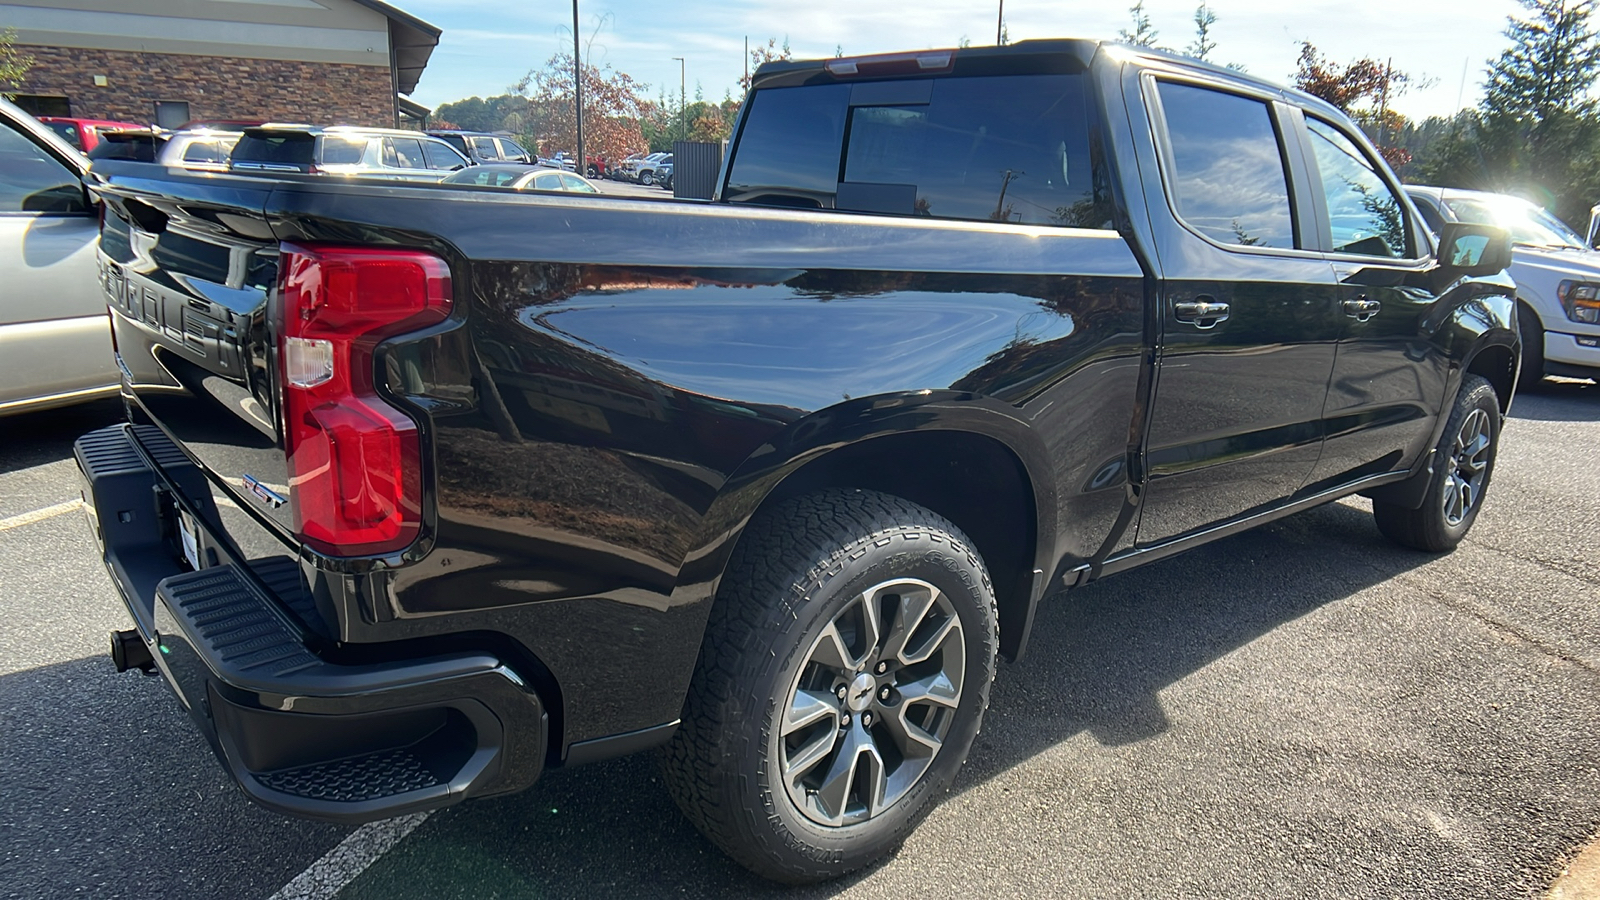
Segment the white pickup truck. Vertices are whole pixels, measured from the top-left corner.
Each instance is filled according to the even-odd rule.
[[[1518,314],[1523,346],[1521,384],[1530,385],[1547,375],[1600,379],[1600,253],[1554,216],[1526,200],[1502,194],[1422,186],[1406,186],[1406,190],[1433,232],[1438,234],[1444,222],[1468,222],[1492,224],[1509,230],[1513,241],[1513,261],[1507,272],[1517,283]]]

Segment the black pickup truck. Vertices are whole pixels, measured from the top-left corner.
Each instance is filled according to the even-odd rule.
[[[794,882],[838,876],[895,848],[949,787],[978,732],[1000,656],[1019,657],[1041,598],[1338,497],[1368,494],[1384,535],[1429,552],[1451,549],[1472,526],[1488,484],[1520,354],[1504,232],[1454,223],[1435,241],[1359,129],[1322,102],[1251,77],[1158,53],[1084,40],[763,65],[710,203],[533,195],[492,188],[382,184],[323,176],[192,173],[129,161],[95,165],[90,185],[105,204],[101,259],[130,421],[83,437],[76,450],[93,527],[136,627],[112,636],[117,666],[160,671],[248,796],[283,813],[354,823],[520,790],[549,769],[660,747],[671,793],[708,838],[757,873]]]

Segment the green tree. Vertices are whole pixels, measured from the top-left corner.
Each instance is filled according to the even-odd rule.
[[[1124,29],[1119,30],[1119,37],[1124,43],[1157,49],[1156,41],[1159,34],[1158,30],[1153,27],[1150,17],[1145,9],[1144,0],[1137,0],[1129,9],[1133,25],[1132,30]]]
[[[16,33],[15,29],[7,28],[0,32],[0,90],[12,90],[20,88],[26,73],[34,61],[32,57],[19,54],[15,49]]]
[[[1477,109],[1460,114],[1418,167],[1422,177],[1443,185],[1519,193],[1539,201],[1565,221],[1581,228],[1587,221],[1589,207],[1600,199],[1600,114],[1591,93],[1600,77],[1600,39],[1592,26],[1596,0],[1519,0],[1524,14],[1510,16],[1504,34],[1511,44],[1497,59],[1491,60],[1484,94]]]
[[[1209,55],[1217,46],[1215,41],[1210,38],[1210,30],[1217,20],[1215,13],[1209,7],[1207,3],[1203,2],[1196,9],[1193,19],[1196,29],[1196,38],[1186,49],[1185,54],[1201,61],[1209,61]]]

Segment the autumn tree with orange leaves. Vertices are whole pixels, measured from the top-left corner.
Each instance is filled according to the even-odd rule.
[[[1403,92],[1414,80],[1411,74],[1395,69],[1387,63],[1364,57],[1343,66],[1326,58],[1309,41],[1302,41],[1294,83],[1297,88],[1322,99],[1341,110],[1367,129],[1386,161],[1397,168],[1411,162],[1411,154],[1403,148],[1391,145],[1391,139],[1399,134],[1406,124],[1406,119],[1388,107],[1388,102]]]
[[[586,63],[583,68],[584,125],[586,149],[589,155],[618,161],[630,154],[644,150],[648,147],[639,123],[649,112],[650,103],[640,97],[643,86],[626,73]],[[542,68],[530,71],[512,88],[513,92],[527,98],[531,137],[538,145],[540,155],[549,156],[559,151],[576,153],[577,137],[574,97],[574,69],[572,53],[556,53]]]

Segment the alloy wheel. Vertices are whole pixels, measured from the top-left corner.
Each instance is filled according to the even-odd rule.
[[[1459,525],[1474,508],[1481,497],[1491,458],[1492,424],[1489,416],[1483,409],[1473,409],[1464,420],[1453,443],[1443,494],[1443,511],[1447,523],[1452,526]]]
[[[914,787],[940,751],[961,701],[965,666],[965,638],[953,604],[935,585],[916,579],[902,578],[879,583],[855,596],[828,623],[811,646],[787,694],[779,735],[780,778],[797,809],[813,822],[826,826],[852,825],[871,819],[894,805]]]

